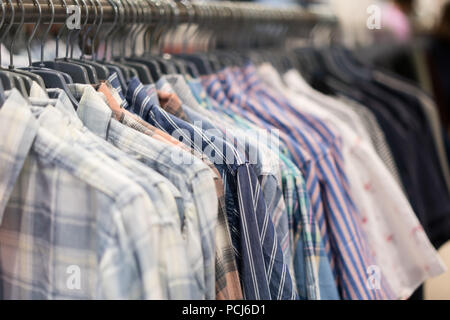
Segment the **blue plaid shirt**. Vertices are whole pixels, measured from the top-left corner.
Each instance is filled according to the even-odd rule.
[[[163,282],[174,268],[188,267],[182,259],[175,267],[172,259],[158,260],[159,242],[168,225],[176,225],[172,217],[158,216],[157,211],[147,194],[140,186],[100,161],[87,150],[69,143],[40,126],[31,112],[30,107],[17,91],[13,90],[0,110],[0,127],[4,137],[0,142],[0,155],[3,168],[0,172],[0,238],[0,255],[8,258],[0,260],[1,298],[6,299],[145,299],[192,298],[192,282],[188,275],[179,273],[179,277],[172,278],[173,282]],[[165,243],[168,251],[185,251],[179,242]],[[180,294],[172,297],[171,292]]]
[[[78,86],[83,92],[77,112],[84,123],[90,130],[148,166],[163,174],[180,190],[183,197],[183,213],[181,217],[188,255],[200,294],[197,299],[205,298],[210,299],[215,299],[214,238],[214,233],[217,221],[217,209],[218,205],[213,178],[209,168],[200,160],[174,146],[170,146],[149,137],[112,119],[112,111],[102,99],[100,94],[96,92],[90,87]],[[183,161],[188,161],[189,165],[184,165]]]

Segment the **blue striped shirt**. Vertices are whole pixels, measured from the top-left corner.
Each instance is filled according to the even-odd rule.
[[[373,290],[366,285],[370,266],[376,264],[371,254],[365,237],[358,222],[359,214],[354,205],[348,190],[348,183],[342,164],[343,159],[339,149],[339,139],[322,123],[316,119],[301,114],[292,110],[288,103],[264,86],[259,81],[252,67],[248,67],[242,72],[225,71],[215,76],[205,77],[202,82],[208,93],[218,104],[243,116],[253,122],[266,128],[277,128],[281,130],[280,137],[289,148],[296,164],[301,170],[304,175],[314,214],[319,226],[325,245],[325,249],[332,263],[332,268],[343,298],[348,299],[382,299],[389,298],[391,293],[386,283],[382,281],[381,289]]]
[[[129,87],[126,95],[130,110],[134,112],[153,125],[173,135],[181,135],[184,143],[200,152],[206,153],[215,164],[222,176],[225,186],[225,193],[227,208],[227,213],[232,236],[233,245],[235,249],[244,293],[246,299],[296,299],[297,295],[274,228],[270,215],[267,211],[257,177],[250,166],[241,157],[234,147],[217,137],[209,137],[202,130],[171,115],[152,103],[142,85],[136,77],[129,82]]]

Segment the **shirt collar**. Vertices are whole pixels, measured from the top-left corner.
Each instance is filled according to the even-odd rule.
[[[152,109],[154,105],[151,100],[147,93],[147,91],[137,77],[133,77],[129,82],[126,97],[132,112],[138,115],[142,118],[145,118],[145,115]]]
[[[166,76],[162,76],[157,82],[156,85],[157,89],[163,91],[171,93],[174,93],[174,90],[172,86],[168,80]]]
[[[79,127],[82,127],[83,125],[78,116],[74,108],[72,103],[65,92],[61,89],[56,88],[47,90],[47,98],[44,98],[41,94],[38,98],[36,94],[34,94],[33,97],[30,95],[30,101],[33,106],[39,106],[44,107],[50,104],[56,109],[63,113],[64,115],[68,116],[73,123]]]
[[[78,126],[83,126],[82,122],[78,116],[76,111],[66,92],[64,90],[56,88],[57,89],[48,89],[47,91],[51,97],[52,96],[56,100],[55,105],[54,105],[56,109],[62,112],[70,118],[71,122],[72,122]]]
[[[91,131],[104,139],[107,139],[109,126],[112,116],[112,110],[108,106],[103,95],[103,94],[96,92],[94,88],[90,86],[86,86],[80,101],[77,111],[78,116],[86,127]]]
[[[37,82],[33,81],[31,86],[30,91],[29,97],[32,98],[37,98],[48,99],[49,97],[47,93]]]
[[[5,209],[28,154],[33,144],[39,126],[29,107],[27,102],[15,88],[7,93],[8,97],[0,109],[0,132],[1,136],[0,143],[0,161],[2,165],[2,170],[0,170],[0,225],[2,220]]]
[[[37,116],[38,121],[40,126],[47,129],[54,134],[60,138],[64,140],[68,133],[68,129],[71,123],[70,118],[62,112],[51,106],[46,106],[41,110]]]
[[[150,103],[159,107],[160,105],[156,87],[154,84],[148,84],[150,85],[145,85],[144,88],[145,89],[150,101]]]

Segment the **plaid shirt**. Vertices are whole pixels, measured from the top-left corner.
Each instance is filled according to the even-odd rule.
[[[211,170],[213,175],[216,188],[216,192],[218,199],[218,223],[216,229],[216,238],[215,245],[216,255],[215,259],[216,277],[216,299],[226,299],[237,300],[242,299],[242,291],[236,265],[231,243],[231,239],[225,213],[225,203],[223,187],[223,183],[219,173],[212,163],[202,154],[200,154],[194,150],[188,148],[182,143],[166,133],[152,126],[135,115],[131,114],[126,110],[121,109],[123,113],[119,120],[124,124],[138,131],[153,137],[159,137],[169,143],[181,148],[186,151],[190,152],[205,163]],[[151,92],[156,94],[156,89]]]
[[[92,152],[99,161],[112,167],[115,171],[125,175],[144,188],[150,197],[158,212],[168,216],[175,217],[176,224],[170,226],[160,239],[161,243],[169,243],[173,242],[179,244],[173,249],[169,249],[159,253],[165,256],[155,257],[155,260],[166,261],[168,253],[174,256],[167,261],[174,261],[174,259],[184,259],[183,269],[172,268],[177,273],[165,275],[167,279],[161,278],[161,282],[170,284],[178,279],[181,273],[190,279],[192,285],[190,295],[194,300],[202,297],[200,291],[196,288],[192,274],[185,261],[188,261],[181,233],[180,221],[177,214],[178,208],[176,204],[182,202],[182,197],[174,185],[164,177],[138,161],[134,160],[124,153],[96,135],[83,126],[66,94],[60,90],[57,100],[41,100],[30,98],[34,105],[46,106],[49,102],[54,104],[56,108],[47,108],[39,118],[40,124],[58,136],[64,136],[66,140],[72,144],[76,143],[86,149]],[[183,299],[186,292],[174,292],[168,295],[174,299]],[[61,114],[66,115],[64,119]]]
[[[217,198],[215,197],[213,179],[209,169],[199,160],[177,148],[168,146],[121,124],[114,119],[111,119],[112,112],[105,103],[91,87],[85,87],[77,112],[84,123],[90,130],[109,141],[113,144],[165,176],[180,190],[183,196],[184,212],[182,222],[187,242],[188,256],[195,274],[199,289],[203,294],[203,298],[211,299],[215,298],[214,263],[214,235],[217,218]],[[188,161],[189,166],[177,162],[176,160]]]
[[[387,285],[384,281],[381,290],[370,290],[366,285],[368,267],[375,264],[364,235],[357,220],[359,214],[349,194],[348,182],[342,167],[342,156],[339,149],[339,142],[330,130],[315,118],[297,115],[283,109],[290,106],[283,100],[275,95],[259,82],[253,69],[249,67],[242,73],[225,72],[218,78],[212,77],[204,79],[203,83],[210,95],[222,104],[252,121],[267,128],[277,127],[281,130],[280,137],[288,146],[297,164],[305,177],[315,217],[320,228],[326,251],[332,263],[332,269],[339,282],[342,297],[348,299],[383,299],[393,296]],[[282,117],[278,116],[280,111],[290,116]]]
[[[179,118],[185,121],[189,121],[188,117],[185,113],[182,107],[182,103],[180,99],[176,94],[171,84],[166,76],[162,76],[158,81],[156,85],[159,103],[158,104],[159,106],[169,113],[173,114]],[[148,85],[147,87],[154,86],[152,85]]]
[[[122,109],[123,113],[117,117],[122,123],[136,130],[154,138],[159,137],[169,143],[181,148],[186,151],[191,153],[195,156],[203,161],[211,170],[213,174],[218,202],[218,218],[216,230],[215,249],[216,299],[231,300],[240,300],[243,298],[238,271],[237,270],[236,261],[231,241],[231,237],[228,224],[226,217],[225,196],[223,182],[219,172],[211,161],[202,153],[197,152],[195,149],[191,149],[165,132],[152,126],[140,118],[128,112],[127,110]],[[111,85],[119,94],[119,99],[124,98],[120,89],[120,83],[114,78],[110,78]],[[148,93],[156,95],[156,91],[151,88],[146,88]],[[156,98],[154,102],[159,101]]]
[[[185,263],[181,260],[179,265],[173,266],[173,261],[156,261],[161,233],[167,226],[175,224],[170,217],[160,217],[145,191],[129,179],[100,162],[85,149],[71,145],[38,125],[26,102],[14,89],[0,111],[1,130],[5,130],[5,138],[0,141],[3,169],[0,173],[1,187],[0,214],[2,218],[0,230],[0,248],[2,257],[10,257],[0,261],[0,273],[2,284],[2,299],[163,299],[173,297],[183,298],[192,297],[192,288],[189,274],[184,274]],[[184,252],[177,242],[165,243],[168,251]],[[180,270],[179,277],[172,278],[173,282],[164,282],[168,273],[177,275],[176,269]],[[70,281],[70,274],[80,276],[80,286]]]
[[[170,133],[181,134],[185,143],[199,152],[211,151],[217,156],[211,154],[211,158],[220,161],[215,165],[221,173],[226,187],[225,193],[228,217],[232,235],[233,246],[238,254],[239,267],[245,298],[250,299],[291,299],[296,298],[295,290],[279,244],[276,238],[273,225],[265,207],[258,181],[252,169],[244,162],[238,158],[239,154],[229,145],[219,138],[212,141],[198,129],[151,104],[143,87],[135,77],[130,81],[127,96],[129,102],[134,101],[131,105],[132,110],[154,125]],[[202,139],[193,139],[197,133]],[[232,152],[223,153],[228,147]],[[189,135],[184,134],[189,131]]]

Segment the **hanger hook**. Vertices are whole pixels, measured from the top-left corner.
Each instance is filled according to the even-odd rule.
[[[153,33],[151,25],[149,25],[144,34],[144,41],[147,41],[144,45],[145,49],[143,50],[146,52],[151,52],[151,47],[153,42],[154,36],[159,29],[162,24],[163,24],[163,21],[162,16],[163,18],[165,12],[165,8],[164,8],[159,0],[151,0],[153,1],[148,0],[155,8],[158,13],[158,18],[156,24],[153,29]]]
[[[84,29],[87,24],[89,17],[89,11],[88,6],[85,0],[81,0],[82,3],[85,8],[86,15],[86,19],[84,20],[83,24],[80,28],[80,29],[75,32],[76,36],[74,37],[78,37],[80,34],[82,29],[83,31]],[[71,40],[71,51],[70,58],[72,59],[73,57],[74,43],[72,39]]]
[[[136,47],[137,39],[145,24],[146,8],[142,5],[142,1],[140,0],[134,0],[136,1],[136,5],[140,10],[136,11],[138,12],[137,17],[137,22],[135,26],[131,41],[132,46],[131,49],[131,55],[134,56],[136,55]]]
[[[30,68],[32,64],[31,51],[31,44],[32,40],[34,37],[37,30],[38,29],[41,22],[42,16],[42,11],[41,6],[38,0],[33,0],[34,4],[37,6],[38,12],[38,17],[37,21],[34,26],[32,30],[31,34],[27,42],[27,51],[29,63]]]
[[[59,41],[65,29],[66,24],[64,23],[63,23],[58,32],[56,37],[56,41],[55,46],[56,44],[55,54],[55,58],[58,58],[59,48]],[[68,10],[66,1],[65,0],[61,0],[66,11],[66,19],[68,15]],[[41,41],[41,51],[43,46],[43,41]]]
[[[176,26],[178,25],[179,15],[179,9],[175,2],[171,0],[167,0],[166,2],[169,10],[170,15],[169,13],[170,18],[167,25],[160,38],[161,39],[160,44],[160,52],[162,52],[163,53],[166,42],[170,43],[172,42],[169,40],[173,40],[174,34],[176,30]]]
[[[152,13],[146,14],[150,11],[151,12],[150,6],[146,7],[145,5],[145,1],[143,0],[138,0],[139,7],[141,8],[141,13],[142,11],[141,18],[138,22],[138,26],[135,32],[135,36],[133,42],[133,47],[132,54],[133,56],[137,56],[137,49],[136,49],[139,36],[146,28],[146,23],[147,17]]]
[[[11,17],[10,21],[2,35],[0,40],[0,44],[3,43],[6,36],[9,32],[14,22],[15,18],[15,10],[13,5],[12,0],[8,0],[9,5],[11,9]],[[1,65],[1,47],[0,49],[0,67]],[[10,54],[12,54],[11,52]]]
[[[89,0],[89,1],[92,6],[94,10],[94,20],[92,24],[89,24],[89,25],[82,35],[81,41],[82,40],[81,48],[81,52],[80,59],[84,59],[85,53],[86,43],[90,33],[91,33],[91,30],[96,26],[98,14],[97,16],[97,8],[93,0]],[[88,19],[86,20],[86,24],[87,26]]]
[[[186,35],[189,35],[188,31],[189,31],[192,25],[193,20],[195,16],[195,10],[194,10],[192,5],[189,1],[185,0],[180,0],[182,1],[177,2],[184,7],[186,11],[188,18],[186,27],[185,31]],[[187,37],[182,40],[181,53],[186,53],[187,49],[189,38]]]
[[[131,38],[132,30],[133,32],[137,19],[137,11],[135,7],[133,2],[128,0],[124,0],[127,4],[132,15],[132,19],[131,26],[126,34],[124,43],[126,44],[127,41],[128,40]],[[121,51],[121,58],[123,59],[126,54],[126,48],[127,46],[125,45]]]
[[[2,0],[0,3],[1,4],[2,16],[2,17],[0,21],[0,30],[1,28],[2,27],[6,17],[5,9],[5,5]]]
[[[131,16],[132,17],[132,26],[136,21],[136,13],[133,6],[130,2],[129,0],[124,0],[124,3],[123,1],[125,11],[124,20]],[[126,52],[126,45],[123,45],[120,49],[120,57],[121,61],[124,57]],[[128,40],[132,30],[132,28],[130,28],[126,33],[124,43],[126,44],[127,40]],[[130,14],[131,11],[131,15]]]
[[[4,4],[2,0],[1,2],[2,16],[0,23],[0,31],[3,26],[6,16],[5,4]],[[1,41],[0,43],[0,69],[1,67]]]
[[[111,57],[114,57],[115,41],[119,33],[119,31],[124,25],[125,7],[122,2],[121,0],[117,0],[118,14],[118,24],[114,31],[112,36],[111,49]]]
[[[113,7],[114,13],[114,18],[113,22],[111,26],[108,30],[105,35],[105,50],[104,55],[102,60],[105,61],[107,58],[108,54],[108,44],[110,39],[117,24],[118,20],[118,9],[115,2],[112,0],[108,0],[112,7]]]
[[[99,6],[100,10],[100,14],[99,23],[96,28],[95,31],[92,41],[92,60],[94,60],[94,62],[97,58],[97,56],[95,48],[95,43],[101,27],[103,23],[103,13],[104,15],[103,7],[100,1],[101,0],[95,0],[96,2]]]
[[[48,0],[51,10],[51,18],[49,22],[49,24],[41,40],[41,54],[40,65],[43,66],[44,66],[43,62],[44,50],[45,43],[47,39],[52,26],[53,26],[55,13],[54,5],[52,0]]]
[[[25,8],[22,0],[18,0],[19,4],[20,2],[21,10],[21,19],[18,27],[14,35],[10,45],[10,62],[9,69],[14,69],[13,58],[14,54],[13,53],[15,42],[16,39],[18,35],[22,29],[24,24],[25,12]]]
[[[72,42],[73,35],[76,31],[77,30],[73,29],[71,30],[70,30],[67,36],[66,51],[66,55],[65,59],[67,60],[69,56],[69,52]],[[78,0],[73,0],[76,4],[77,7],[80,7]],[[68,14],[67,7],[66,9],[66,14]]]

